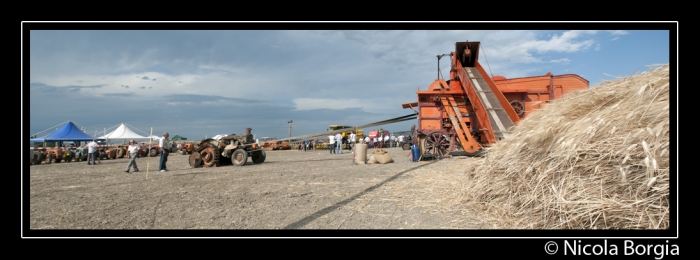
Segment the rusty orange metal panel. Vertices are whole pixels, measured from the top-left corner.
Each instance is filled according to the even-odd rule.
[[[420,107],[419,113],[420,113],[422,117],[440,117],[441,115],[441,111],[437,108],[439,107]]]

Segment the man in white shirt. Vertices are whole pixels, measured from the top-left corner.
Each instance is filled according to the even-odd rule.
[[[88,158],[87,163],[88,165],[92,165],[96,164],[95,159],[98,144],[96,143],[96,139],[93,139],[92,142],[88,143],[86,146],[88,149]]]
[[[353,132],[351,132],[349,140],[349,143],[351,147],[351,151],[354,155],[354,150],[356,139],[356,134]]]
[[[139,152],[140,146],[134,141],[136,140],[131,140],[128,147],[128,151],[130,155],[130,161],[127,167],[126,168],[125,172],[129,173],[130,170],[133,165],[134,171],[134,172],[138,172],[139,171],[135,161],[138,156],[137,157],[138,150]]]
[[[329,140],[329,146],[330,154],[333,154],[335,151],[335,137],[334,135],[330,135],[329,138],[330,142]]]
[[[390,138],[391,144],[392,146],[390,147],[394,147],[398,146],[396,144],[396,139],[395,135],[391,135]]]
[[[166,163],[170,148],[170,144],[168,139],[169,135],[168,132],[164,132],[163,136],[159,141],[159,147],[161,154],[160,162],[159,167],[160,172],[166,172],[167,170]]]
[[[339,133],[338,132],[335,136],[336,142],[337,152],[338,154],[342,154],[342,135]]]
[[[400,135],[398,138],[398,146],[403,146],[404,140],[405,142],[405,137],[404,135]]]
[[[383,139],[383,142],[382,147],[385,148],[390,145],[390,141],[389,143],[390,137],[387,135],[385,135]]]
[[[364,140],[367,145],[368,143],[368,147],[372,148],[371,147],[371,143],[370,141],[371,141],[369,136],[366,136]]]

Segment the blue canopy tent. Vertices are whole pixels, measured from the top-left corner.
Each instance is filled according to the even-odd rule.
[[[98,141],[105,141],[106,138],[94,137],[83,132],[72,122],[69,121],[62,127],[50,134],[45,136],[36,138],[30,139],[30,142],[73,142],[84,141],[88,142],[94,139]]]

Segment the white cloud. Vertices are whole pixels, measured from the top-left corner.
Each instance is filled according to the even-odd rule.
[[[606,31],[612,35],[624,35],[628,34],[628,32],[623,30],[608,30],[609,31]]]
[[[551,60],[550,63],[558,63],[563,64],[567,64],[571,61],[567,58],[561,58],[563,59]]]

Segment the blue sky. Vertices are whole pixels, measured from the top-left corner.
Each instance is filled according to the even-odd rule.
[[[243,133],[248,126],[257,137],[287,137],[291,119],[293,136],[326,131],[329,124],[361,125],[410,114],[401,104],[416,101],[416,89],[425,90],[437,77],[437,55],[453,52],[455,42],[480,41],[482,46],[479,60],[488,72],[508,78],[552,74],[577,74],[589,80],[591,88],[605,81],[628,76],[648,70],[650,66],[669,63],[669,55],[677,60],[677,53],[671,53],[670,45],[678,46],[668,30],[628,30],[625,26],[605,25],[604,30],[440,30],[433,28],[426,30],[260,30],[256,27],[246,30],[206,30],[196,24],[180,27],[171,24],[165,28],[179,30],[134,30],[137,26],[127,26],[128,30],[116,30],[99,23],[80,28],[78,23],[66,29],[56,25],[46,30],[23,30],[23,102],[29,101],[29,106],[23,106],[23,120],[29,120],[28,134],[45,135],[68,120],[86,128],[89,133],[111,131],[123,121],[137,129],[136,133],[147,134],[152,127],[155,135],[166,131],[195,140],[220,134]],[[414,120],[382,126],[391,131],[407,131]],[[439,61],[443,76],[449,76],[450,59],[444,58]],[[676,23],[664,28],[677,29]]]

